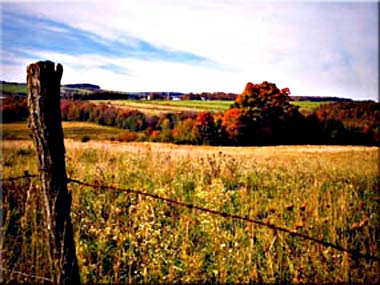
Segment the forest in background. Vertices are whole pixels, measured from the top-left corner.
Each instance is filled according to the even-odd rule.
[[[291,144],[328,144],[351,145],[380,145],[380,104],[372,101],[355,102],[348,100],[319,105],[306,114],[300,112],[298,107],[294,105],[290,99],[290,90],[286,88],[280,90],[274,83],[264,82],[260,84],[248,83],[242,93],[237,96],[226,111],[213,112],[209,111],[197,112],[187,111],[162,113],[157,115],[147,114],[135,109],[128,109],[113,106],[105,102],[96,104],[85,100],[74,100],[64,99],[61,103],[62,118],[66,121],[94,122],[101,125],[115,127],[127,130],[118,140],[123,141],[137,141],[171,142],[179,144],[216,145],[268,145]],[[8,96],[3,99],[2,110],[4,123],[26,120],[28,116],[28,111],[25,97]]]

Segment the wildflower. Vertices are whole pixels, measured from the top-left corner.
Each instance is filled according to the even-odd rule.
[[[362,228],[368,224],[368,219],[366,219],[362,220],[359,224],[359,227]]]
[[[322,223],[327,224],[329,223],[329,219],[327,218],[325,218],[321,220]]]
[[[271,205],[268,210],[271,214],[275,213],[275,207],[272,205]]]
[[[358,223],[354,223],[353,225],[352,223],[351,230],[357,230],[359,228],[359,224]]]
[[[286,210],[291,211],[293,210],[294,206],[293,204],[290,204],[286,205],[285,209],[286,207]]]
[[[305,225],[301,222],[297,224],[296,225],[296,230],[302,229],[304,226]]]

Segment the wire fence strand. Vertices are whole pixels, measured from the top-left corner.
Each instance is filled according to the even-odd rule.
[[[26,277],[30,277],[36,280],[41,280],[46,281],[52,283],[53,283],[53,280],[52,280],[48,278],[34,275],[30,274],[28,274],[18,271],[13,270],[11,273],[11,274],[15,274],[20,275]]]
[[[24,179],[34,178],[38,177],[38,175],[30,174],[27,172],[25,172],[24,175],[20,176],[11,177],[3,178],[1,179],[1,183],[5,182],[9,182],[16,181]]]
[[[163,201],[167,203],[186,208],[193,209],[214,215],[226,218],[230,218],[235,220],[239,220],[254,224],[274,230],[286,233],[293,237],[297,237],[306,240],[308,240],[326,247],[330,247],[339,251],[348,253],[353,257],[376,261],[380,261],[380,257],[369,254],[364,254],[358,251],[346,248],[342,246],[298,232],[294,230],[272,224],[271,223],[253,219],[246,216],[242,216],[225,212],[218,211],[198,206],[193,204],[187,203],[164,197],[156,194],[150,193],[144,191],[117,187],[109,185],[93,184],[72,178],[67,178],[67,183],[72,183],[96,189],[97,188],[108,190],[131,193]],[[4,178],[0,181],[14,181],[22,179],[27,179],[39,176],[37,175],[32,175],[27,172],[26,171],[24,176]]]
[[[78,180],[69,178],[68,181],[69,182],[88,187],[95,188],[99,188],[123,192],[132,193],[143,196],[148,197],[166,202],[171,204],[196,210],[219,216],[226,218],[230,218],[243,221],[265,227],[272,229],[276,231],[284,232],[294,237],[298,237],[305,240],[308,240],[321,245],[325,247],[330,247],[342,252],[345,252],[349,254],[354,257],[370,260],[380,261],[380,257],[375,256],[368,254],[364,254],[357,251],[345,248],[337,244],[334,244],[293,230],[266,222],[258,220],[255,220],[246,216],[241,216],[234,214],[214,210],[198,206],[193,204],[182,202],[172,199],[160,196],[156,194],[146,192],[138,190],[114,187],[114,186],[101,185],[97,185],[88,183]]]

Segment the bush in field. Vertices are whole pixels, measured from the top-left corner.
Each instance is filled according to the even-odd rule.
[[[150,132],[149,136],[151,141],[156,142],[161,141],[159,140],[160,136],[160,132],[159,130],[155,130],[151,132]]]
[[[71,103],[72,104],[70,100],[61,100],[60,109],[61,107],[61,114],[62,120],[67,121],[68,121],[68,114],[71,107]]]
[[[80,109],[79,105],[75,104],[72,104],[68,111],[67,118],[68,121],[79,121],[80,119]]]
[[[80,111],[79,120],[82,121],[89,121],[90,115],[94,106],[88,102],[82,102],[79,107]]]
[[[150,116],[146,117],[146,121],[147,129],[148,132],[151,132],[155,130],[160,130],[159,123],[160,118],[156,115],[152,115],[154,116]]]
[[[142,112],[135,110],[118,110],[115,120],[116,121],[115,125],[120,128],[127,129],[133,131],[141,131],[146,129],[147,125],[146,121],[145,116]]]
[[[363,132],[368,136],[378,145],[380,144],[380,124],[378,123],[379,121],[377,123],[375,122],[365,124],[363,128]]]
[[[176,115],[171,113],[162,113],[164,114],[160,114],[158,123],[161,130],[166,130],[170,129],[173,130],[178,119]]]
[[[120,136],[119,141],[122,142],[127,142],[136,141],[138,137],[138,135],[134,132],[126,132]]]
[[[115,126],[116,119],[118,111],[117,109],[113,108],[106,108],[104,111],[103,116],[104,120],[104,124],[108,126]]]
[[[195,120],[194,125],[192,129],[192,133],[193,141],[198,144],[205,145],[212,145],[217,143],[217,130],[214,119],[213,115],[209,112],[202,112],[197,115],[197,116]]]
[[[86,142],[90,141],[90,137],[88,136],[84,136],[81,138],[81,142],[85,143]]]
[[[89,121],[94,122],[101,125],[105,125],[104,117],[104,113],[107,107],[104,105],[100,105],[98,106],[94,106],[94,107],[91,111],[89,115]]]
[[[172,132],[172,135],[175,143],[184,144],[186,143],[189,144],[193,143],[193,137],[192,132],[194,125],[194,120],[190,118],[188,118],[178,122],[175,128]]]
[[[8,97],[2,100],[2,110],[3,122],[7,123],[9,122],[22,121],[27,119],[29,114],[29,112],[27,106],[27,102],[25,98]]]
[[[173,140],[173,134],[172,132],[174,124],[174,116],[168,116],[168,117],[163,119],[160,124],[161,130],[159,134],[158,141],[165,142],[172,142]],[[171,115],[173,114],[168,114]]]

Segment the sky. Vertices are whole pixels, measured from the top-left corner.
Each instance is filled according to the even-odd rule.
[[[26,65],[41,60],[50,60],[63,65],[64,71],[61,83],[90,83],[100,85],[103,89],[133,92],[142,91],[207,92],[219,91],[241,93],[247,82],[258,83],[265,81],[273,82],[280,88],[289,87],[291,95],[306,96],[333,96],[364,100],[368,99],[378,101],[379,75],[379,23],[377,2],[339,2],[289,1],[213,0],[170,0],[78,1],[0,1],[1,19],[0,81],[26,82]]]

